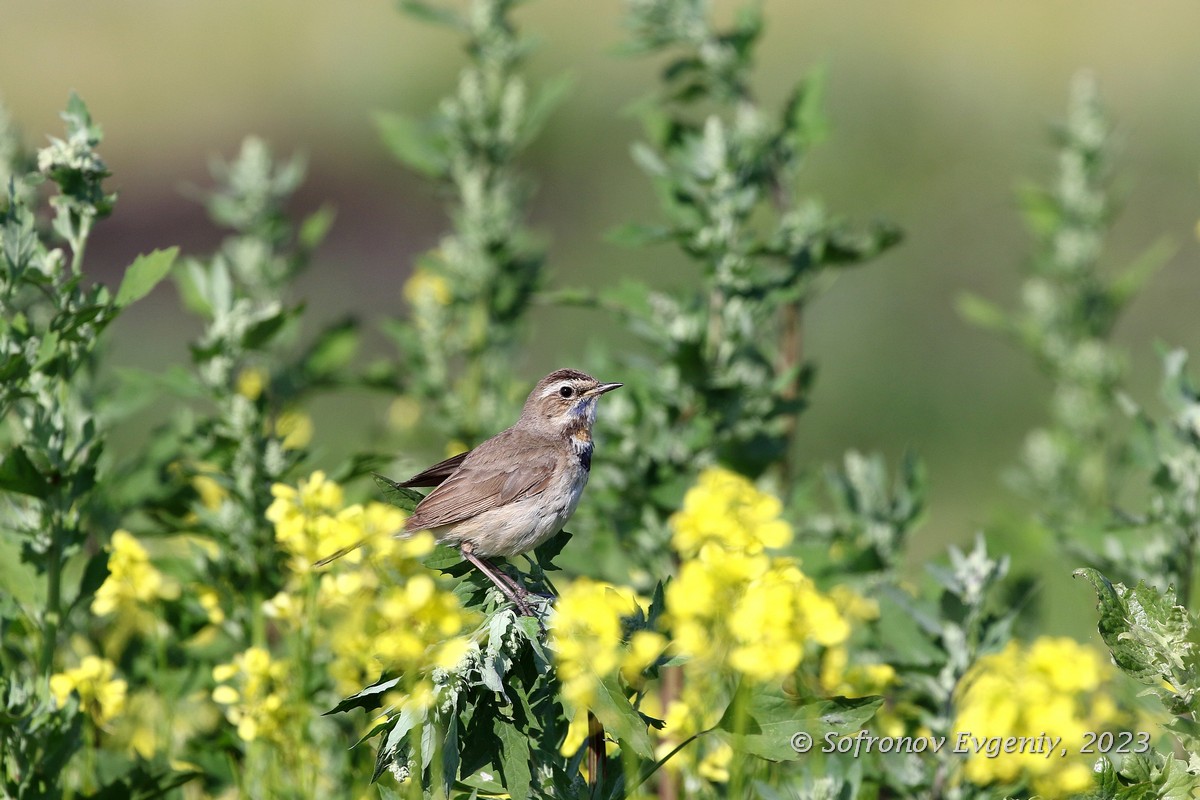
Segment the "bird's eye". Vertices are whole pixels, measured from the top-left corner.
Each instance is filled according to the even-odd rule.
[[[561,397],[566,398],[571,398],[575,393],[574,388],[569,385],[565,385],[560,388],[559,393]]]

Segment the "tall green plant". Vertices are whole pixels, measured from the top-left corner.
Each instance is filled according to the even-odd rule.
[[[86,624],[86,608],[108,573],[106,545],[119,509],[103,487],[114,475],[105,453],[108,431],[98,411],[106,393],[97,380],[97,357],[105,331],[128,305],[146,295],[173,265],[175,248],[140,256],[126,271],[118,291],[85,280],[85,253],[96,223],[110,213],[116,197],[103,185],[109,171],[96,149],[103,136],[81,99],[72,95],[65,112],[66,135],[37,152],[37,172],[24,172],[19,147],[9,137],[0,148],[10,178],[0,208],[0,434],[0,550],[4,591],[0,593],[0,630],[5,634],[0,650],[0,749],[7,797],[60,797],[72,787],[81,791],[144,791],[149,796],[177,783],[162,766],[146,770],[127,759],[100,774],[82,766],[76,757],[82,749],[87,760],[101,727],[124,701],[124,681],[116,677],[113,662],[86,655],[78,682],[64,677],[75,664],[66,642]],[[39,224],[35,203],[37,188],[47,182],[52,185],[50,229]],[[64,679],[75,691],[62,691]]]
[[[1026,224],[1036,243],[1017,309],[1005,311],[972,295],[961,298],[959,311],[973,323],[1005,335],[1029,353],[1053,384],[1048,425],[1028,435],[1012,478],[1017,488],[1032,502],[1041,524],[1062,539],[1075,538],[1080,528],[1101,529],[1132,459],[1118,398],[1126,374],[1125,355],[1111,341],[1119,316],[1151,273],[1163,263],[1168,248],[1160,242],[1114,278],[1102,268],[1103,245],[1115,218],[1117,203],[1110,188],[1113,152],[1113,124],[1103,108],[1094,79],[1084,72],[1072,83],[1065,122],[1056,128],[1058,174],[1048,186],[1028,185],[1021,188],[1020,201]]]
[[[853,229],[798,191],[798,177],[808,152],[824,134],[819,74],[798,84],[779,111],[766,110],[752,92],[753,57],[764,26],[756,6],[744,7],[729,30],[715,28],[707,1],[630,2],[626,19],[633,52],[667,56],[660,88],[639,107],[648,141],[634,146],[633,157],[652,180],[666,219],[657,225],[627,225],[616,236],[631,245],[673,244],[695,267],[699,288],[666,294],[633,281],[592,296],[567,294],[564,299],[606,309],[641,340],[645,352],[616,370],[630,387],[605,418],[605,456],[595,478],[609,500],[602,512],[635,547],[640,561],[661,566],[665,547],[665,521],[700,467],[719,462],[754,478],[775,466],[784,480],[793,473],[789,443],[813,373],[803,349],[803,314],[825,278],[837,269],[861,263],[900,241],[899,231],[885,224]]]
[[[373,369],[371,379],[384,388],[402,393],[402,402],[442,437],[461,446],[473,445],[511,423],[523,383],[513,374],[523,347],[525,321],[533,296],[542,286],[545,248],[525,223],[531,185],[517,163],[567,88],[565,79],[553,80],[533,90],[521,69],[532,43],[519,34],[511,19],[517,0],[475,0],[463,11],[407,0],[400,5],[413,16],[451,29],[461,36],[469,59],[454,89],[429,118],[420,121],[399,113],[381,113],[375,118],[386,145],[403,164],[429,178],[447,193],[453,227],[434,249],[422,255],[402,292],[409,308],[409,320],[394,319],[384,327],[397,346],[399,359]]]

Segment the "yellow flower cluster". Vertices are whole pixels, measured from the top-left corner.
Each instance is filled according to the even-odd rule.
[[[792,533],[788,524],[780,518],[783,506],[776,497],[760,491],[745,477],[723,468],[708,468],[700,475],[696,485],[686,493],[682,509],[671,518],[672,545],[683,559],[698,556],[706,546],[713,545],[725,551],[755,555],[762,553],[765,548],[779,548],[791,543]]]
[[[115,678],[115,665],[110,660],[91,655],[83,657],[79,666],[51,676],[49,686],[58,706],[63,707],[73,692],[78,695],[81,707],[97,725],[104,725],[120,715],[125,707],[128,686],[125,680]]]
[[[291,567],[294,572],[303,574],[311,571],[317,561],[333,555],[340,550],[358,545],[362,538],[357,516],[363,511],[358,505],[343,510],[343,492],[340,486],[327,478],[323,471],[316,471],[306,480],[302,479],[297,487],[276,483],[271,490],[274,500],[266,512],[266,518],[274,524],[276,539],[292,556]],[[346,556],[354,562],[360,559],[360,553],[352,552]]]
[[[405,283],[402,290],[406,300],[413,306],[447,306],[452,298],[450,287],[444,277],[426,268],[418,268]]]
[[[563,696],[576,710],[594,706],[597,688],[602,680],[621,668],[632,681],[664,651],[666,640],[662,635],[651,631],[637,631],[626,649],[623,639],[623,618],[636,614],[639,608],[638,600],[631,588],[580,578],[563,588],[555,605],[552,640],[558,675],[563,685]]]
[[[297,410],[285,410],[277,418],[274,423],[274,434],[282,440],[280,446],[285,450],[303,449],[311,442],[314,431],[313,419],[307,414]]]
[[[791,528],[779,516],[782,509],[778,499],[762,492],[741,476],[718,467],[706,470],[685,497],[683,509],[671,519],[674,546],[683,561],[678,578],[667,587],[666,601],[674,641],[682,653],[718,669],[726,664],[751,679],[764,681],[781,679],[796,670],[808,645],[834,646],[846,641],[851,627],[833,599],[820,591],[791,558],[768,556],[764,550],[785,545],[791,541]]]
[[[238,737],[248,742],[261,738],[281,743],[287,740],[290,721],[285,688],[289,670],[287,662],[274,660],[265,648],[251,647],[234,657],[232,662],[216,666],[213,670],[213,678],[217,685],[212,694],[213,701],[222,707],[229,722],[236,726]]]
[[[1085,732],[1111,729],[1119,713],[1105,694],[1098,691],[1114,670],[1100,653],[1067,638],[1042,637],[1027,645],[1012,641],[1001,652],[981,658],[963,681],[957,700],[956,731],[965,731],[980,739],[991,736],[1036,737],[1048,732],[1062,739],[1061,747],[1074,757],[1046,759],[1043,753],[982,753],[969,755],[965,769],[965,778],[978,785],[1012,782],[1022,777],[1030,779],[1034,792],[1044,797],[1061,797],[1085,791],[1092,786],[1091,757],[1078,755],[1085,742]]]
[[[460,634],[475,621],[454,595],[442,589],[418,560],[433,550],[434,540],[428,532],[397,540],[406,518],[401,510],[381,502],[344,506],[342,489],[318,470],[295,488],[281,484],[271,488],[275,498],[266,515],[275,525],[276,539],[291,556],[293,578],[286,589],[265,604],[265,614],[285,625],[298,625],[310,615],[319,615],[334,655],[329,669],[339,691],[349,695],[387,671],[399,671],[411,677],[428,674],[434,667],[454,667],[466,652],[469,641]],[[314,608],[307,607],[306,581],[317,580],[314,562],[358,545],[318,578]]]
[[[573,712],[572,722],[562,748],[564,754],[574,753],[587,735],[587,709],[595,707],[599,687],[604,680],[620,670],[631,683],[636,682],[646,668],[657,660],[667,646],[666,637],[656,632],[645,630],[635,632],[626,647],[623,635],[623,619],[644,610],[631,588],[580,578],[563,588],[555,605],[551,641],[558,676],[562,682],[564,699]]]
[[[330,670],[340,692],[348,694],[360,689],[386,671],[399,671],[410,677],[428,674],[434,667],[453,668],[467,652],[469,640],[461,634],[473,620],[473,615],[461,607],[454,595],[439,588],[430,575],[418,574],[410,577],[401,585],[394,585],[380,592],[370,587],[379,585],[376,579],[337,581],[330,585],[338,594],[337,602],[346,610],[330,633],[331,648],[336,655]]]
[[[150,561],[148,553],[138,540],[125,530],[118,530],[113,534],[109,548],[111,552],[108,563],[109,574],[94,596],[91,608],[96,615],[117,614],[137,621],[143,617],[146,605],[158,599],[172,599],[179,596],[178,585],[158,571]]]

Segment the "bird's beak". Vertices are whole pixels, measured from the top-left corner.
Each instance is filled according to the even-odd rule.
[[[597,386],[588,392],[588,396],[598,396],[611,391],[622,387],[623,383],[602,383]]]

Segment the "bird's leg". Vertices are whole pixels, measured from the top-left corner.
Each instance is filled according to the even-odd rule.
[[[521,587],[487,560],[475,555],[470,542],[464,542],[460,547],[460,554],[491,580],[496,587],[514,604],[522,616],[534,616],[531,608],[526,601],[529,592]]]

